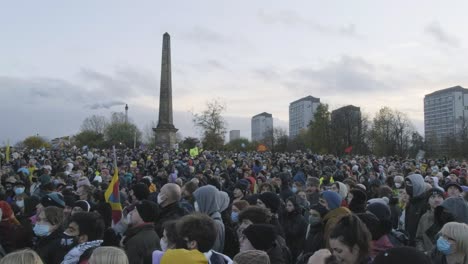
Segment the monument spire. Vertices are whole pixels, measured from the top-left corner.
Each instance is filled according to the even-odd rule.
[[[173,124],[172,93],[171,61],[170,35],[166,32],[163,36],[163,38],[161,68],[160,93],[159,116],[158,124],[156,128],[153,128],[156,134],[156,145],[163,148],[173,148],[176,142],[175,133],[179,130],[175,128]]]

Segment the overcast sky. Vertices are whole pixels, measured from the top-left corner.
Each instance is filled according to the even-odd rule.
[[[51,1],[0,1],[0,110],[3,122],[0,131],[0,145],[8,139],[15,142],[27,136],[38,134],[51,138],[75,134],[86,117],[95,114],[109,116],[112,111],[123,111],[123,103],[128,103],[130,116],[142,130],[157,120],[162,34],[167,31],[171,34],[174,123],[184,137],[198,135],[191,122],[191,111],[198,112],[204,108],[205,102],[217,98],[226,104],[229,129],[241,129],[241,135],[250,138],[250,117],[265,111],[273,114],[275,125],[287,128],[289,103],[304,96],[311,95],[330,105],[331,110],[349,104],[358,106],[371,117],[384,105],[407,113],[419,131],[423,133],[423,96],[433,91],[457,85],[468,86],[468,56],[466,26],[467,1],[341,1],[124,1],[111,0]]]

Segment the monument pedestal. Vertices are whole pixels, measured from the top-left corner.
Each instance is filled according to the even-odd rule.
[[[152,128],[155,133],[156,146],[160,147],[164,149],[174,149],[176,143],[176,132],[179,130],[175,128]]]

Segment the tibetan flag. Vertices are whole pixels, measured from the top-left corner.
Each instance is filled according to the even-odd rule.
[[[9,163],[10,161],[10,146],[9,141],[7,141],[6,152],[5,154],[6,158],[6,163]]]
[[[105,193],[105,200],[111,205],[112,211],[112,216],[113,224],[117,224],[120,220],[122,216],[122,207],[120,202],[119,181],[118,167],[117,166],[115,154],[115,146],[114,148],[114,174],[108,188],[107,189]]]
[[[350,146],[348,147],[343,151],[348,154],[351,153],[351,152],[353,148],[354,147]]]

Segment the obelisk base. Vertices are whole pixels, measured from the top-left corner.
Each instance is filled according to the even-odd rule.
[[[176,132],[179,130],[175,128],[152,128],[155,133],[156,147],[158,147],[164,149],[173,149],[175,148],[176,140]]]

